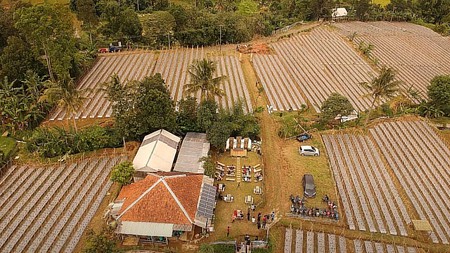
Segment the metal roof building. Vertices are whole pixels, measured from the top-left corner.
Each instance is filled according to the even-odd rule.
[[[133,161],[134,169],[138,172],[143,172],[147,173],[160,171],[169,172],[171,171],[172,167],[180,140],[180,137],[174,135],[166,130],[161,129],[144,137],[143,141]]]
[[[174,171],[195,173],[202,174],[204,173],[203,164],[205,162],[199,162],[200,158],[207,156],[210,149],[210,144],[207,140],[206,134],[202,133],[188,132],[183,140],[178,156],[174,169]]]

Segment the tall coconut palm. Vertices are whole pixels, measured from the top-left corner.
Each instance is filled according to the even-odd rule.
[[[375,104],[379,103],[383,99],[388,99],[394,97],[399,89],[400,81],[395,79],[395,70],[389,67],[383,66],[378,76],[372,78],[371,82],[364,82],[360,84],[371,92],[365,96],[372,96],[372,101],[365,123],[366,127],[370,117],[371,112],[374,108]]]
[[[215,96],[221,97],[226,93],[220,88],[220,84],[228,77],[224,76],[213,77],[216,71],[216,62],[206,59],[202,59],[195,62],[189,67],[189,74],[191,78],[191,83],[187,83],[185,86],[185,92],[189,94],[196,93],[200,90],[201,92],[201,101],[210,100],[214,100]]]
[[[50,81],[46,83],[47,88],[44,92],[40,99],[42,101],[46,101],[52,103],[58,103],[58,107],[59,106],[65,109],[67,114],[71,113],[70,114],[73,120],[73,125],[77,133],[77,127],[75,118],[75,114],[82,105],[84,100],[87,99],[83,95],[86,89],[77,89],[74,79],[69,76],[64,76],[66,77],[60,79],[60,81],[54,82]],[[66,118],[69,120],[69,117]]]

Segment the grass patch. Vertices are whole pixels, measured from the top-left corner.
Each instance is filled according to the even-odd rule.
[[[253,193],[254,186],[258,186],[262,187],[262,182],[240,182],[239,187],[237,181],[235,182],[222,180],[223,181],[216,181],[215,184],[221,183],[226,185],[225,190],[221,195],[231,194],[234,198],[234,202],[228,203],[221,200],[217,202],[215,213],[215,217],[216,217],[214,225],[215,232],[212,233],[208,241],[224,241],[238,239],[242,241],[245,234],[262,238],[261,236],[265,231],[257,229],[257,225],[247,220],[247,211],[249,207],[244,201],[245,196],[249,195],[253,196],[255,204],[262,203],[263,200],[262,195],[257,195]],[[240,158],[231,157],[228,152],[220,154],[217,160],[226,165],[233,165],[237,166],[239,162],[241,167],[245,165],[253,166],[261,163],[260,156],[253,152],[248,152],[248,157]],[[232,217],[234,210],[242,210],[244,214],[244,219],[232,221]],[[251,216],[255,216],[255,218],[260,211],[257,206],[255,213],[250,213]],[[230,228],[230,233],[229,237],[226,236],[228,225]],[[254,180],[254,173],[252,172],[252,180]]]
[[[390,0],[374,0],[373,3],[375,4],[379,4],[384,7],[385,6],[390,3]]]
[[[7,137],[0,136],[0,163],[3,163],[3,161],[6,161],[14,152],[16,146],[16,142],[14,139]]]
[[[213,244],[214,252],[233,253],[235,252],[235,246],[233,245],[219,244],[215,244],[214,246]]]

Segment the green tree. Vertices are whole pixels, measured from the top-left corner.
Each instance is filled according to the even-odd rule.
[[[93,231],[94,230],[89,230],[87,233],[87,240],[85,248],[83,250],[84,253],[111,253],[120,252],[117,248],[114,239],[113,235],[108,231],[104,230],[98,234]]]
[[[232,130],[230,124],[224,120],[221,120],[213,122],[212,126],[206,131],[208,140],[211,144],[212,146],[216,147],[219,151],[223,151],[225,147],[226,143],[226,142],[231,135],[232,134]]]
[[[216,71],[216,62],[206,59],[195,61],[189,68],[189,74],[191,78],[191,83],[186,84],[185,88],[185,92],[189,94],[196,93],[200,90],[201,92],[201,101],[210,100],[214,100],[215,96],[221,97],[224,95],[224,91],[220,88],[220,84],[226,79],[226,76],[221,76],[213,77]]]
[[[337,93],[332,93],[324,102],[321,107],[320,120],[323,124],[333,124],[335,121],[336,116],[340,115],[342,116],[351,114],[354,110],[353,106],[351,104],[347,98]]]
[[[442,76],[437,76],[432,79],[431,83],[428,87],[428,92],[429,102],[436,110],[433,111],[441,111],[445,116],[450,116],[450,75],[440,75]]]
[[[193,97],[189,96],[189,97],[183,99],[179,101],[179,103],[177,115],[177,123],[180,128],[181,131],[184,132],[196,131],[198,130],[197,121],[197,110],[198,108],[197,99]]]
[[[417,0],[417,4],[422,16],[427,22],[437,24],[441,24],[449,14],[450,12],[450,1],[448,0]]]
[[[371,5],[371,0],[357,0],[354,7],[356,11],[356,15],[358,19],[362,21],[366,21],[368,18],[369,13]]]
[[[33,54],[30,54],[30,49],[31,45],[19,37],[14,36],[10,36],[7,41],[7,45],[1,53],[0,58],[0,76],[6,77],[7,75],[10,80],[22,80],[29,69],[41,74],[45,72],[45,67],[38,61],[34,58]]]
[[[238,14],[239,13],[243,15],[252,15],[258,12],[258,4],[252,0],[241,0],[237,6],[238,10]]]
[[[198,107],[197,114],[197,124],[199,128],[200,131],[206,131],[211,128],[214,122],[218,121],[218,106],[216,102],[211,100],[205,100],[207,101],[202,101]]]
[[[82,25],[85,30],[89,33],[89,36],[91,44],[93,44],[92,33],[93,30],[98,23],[99,21],[98,17],[96,13],[96,6],[94,0],[76,0],[76,13],[79,20],[82,21]]]
[[[177,130],[176,115],[173,102],[162,78],[159,73],[153,76],[144,78],[142,81],[131,81],[126,86],[122,85],[118,77],[113,76],[111,81],[105,85],[109,100],[113,103],[113,114],[115,118],[115,125],[121,135],[128,139],[139,140],[146,134],[162,128],[172,132]]]
[[[174,16],[170,12],[164,11],[157,11],[146,15],[143,24],[143,35],[148,41],[152,45],[162,45],[168,43],[168,36],[174,31],[176,23]]]
[[[61,77],[67,76],[72,68],[75,57],[76,49],[74,41],[74,29],[70,18],[71,14],[66,6],[43,4],[17,10],[15,14],[15,26],[26,39],[31,46],[37,58],[42,60],[47,67],[50,80],[54,81]]]
[[[133,9],[122,6],[116,1],[112,0],[104,1],[99,4],[102,12],[101,16],[102,24],[100,30],[106,37],[118,39],[125,37],[134,40],[136,40],[140,38],[142,34],[142,26],[136,12]]]
[[[116,182],[122,185],[127,185],[131,183],[133,178],[134,170],[132,162],[128,161],[125,161],[120,163],[113,167],[111,175],[111,181]]]
[[[45,103],[41,103],[39,100],[41,93],[42,79],[32,72],[28,72],[25,81],[19,84],[16,80],[11,82],[6,76],[0,83],[0,121],[1,125],[8,128],[13,133],[17,130],[24,130],[31,126],[35,126],[43,119],[48,108]]]
[[[83,104],[84,100],[87,99],[83,95],[86,89],[77,89],[75,81],[67,74],[58,81],[54,82],[50,81],[46,82],[46,88],[43,94],[39,100],[51,103],[57,103],[60,107],[64,108],[66,112],[71,116],[66,119],[72,118],[74,128],[77,133],[77,126],[75,116],[78,111]]]
[[[203,162],[203,166],[204,172],[205,175],[211,177],[211,178],[214,176],[215,172],[215,164],[211,156],[206,156],[199,159],[199,162]]]
[[[364,88],[368,89],[370,93],[366,95],[372,97],[372,102],[368,112],[367,117],[365,123],[366,127],[370,117],[371,113],[374,108],[375,104],[379,103],[383,99],[390,99],[396,95],[400,85],[401,81],[395,79],[395,70],[389,67],[383,66],[380,73],[377,77],[373,77],[370,83],[366,82],[360,83]]]

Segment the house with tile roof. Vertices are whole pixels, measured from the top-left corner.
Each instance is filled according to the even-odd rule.
[[[135,180],[138,178],[144,178],[148,172],[149,173],[161,171],[166,172],[171,172],[181,138],[163,129],[161,129],[145,136],[141,144],[133,161],[133,166],[136,172]]]
[[[213,215],[213,211],[215,207],[216,188],[213,184],[213,179],[203,175],[187,173],[153,173],[149,174],[142,180],[123,187],[118,196],[115,202],[118,211],[110,214],[117,220],[117,228],[116,232],[124,237],[129,236],[133,236],[138,237],[142,240],[154,242],[164,242],[168,243],[170,238],[186,233],[187,238],[193,238],[194,234],[199,234],[211,228]]]
[[[203,161],[198,161],[203,157],[207,157],[210,149],[210,144],[207,140],[206,133],[188,132],[183,139],[180,150],[178,154],[176,162],[174,167],[174,171],[195,173],[204,174]]]

